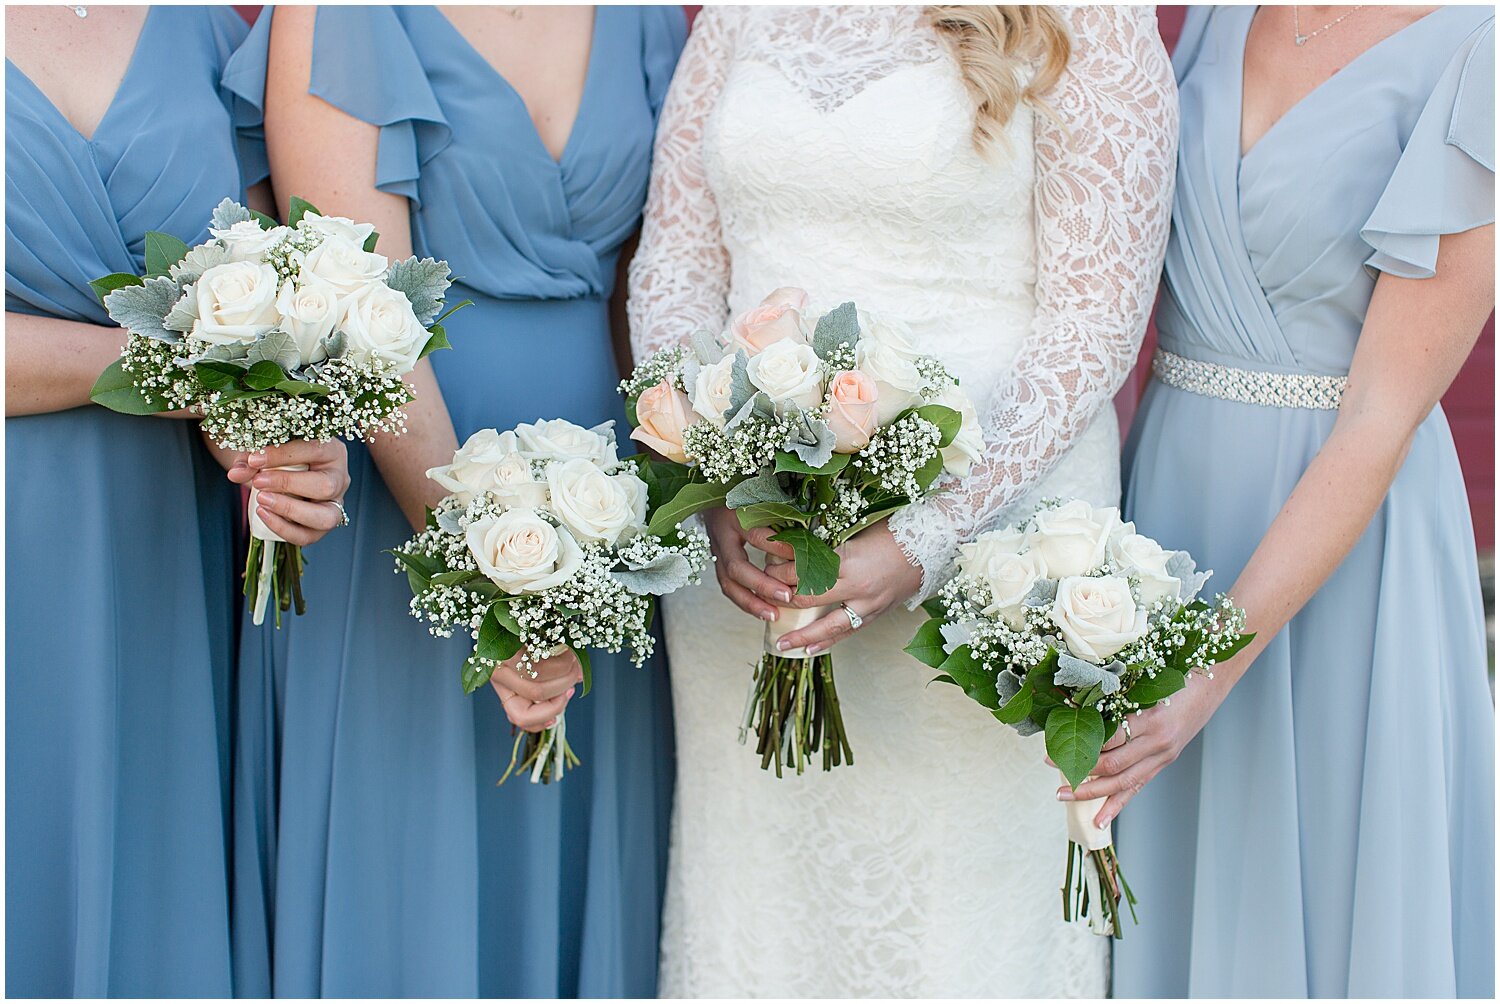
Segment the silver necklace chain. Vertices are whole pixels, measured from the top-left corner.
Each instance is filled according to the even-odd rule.
[[[1294,44],[1299,47],[1305,45],[1308,41],[1329,30],[1363,8],[1364,5],[1356,5],[1334,20],[1304,35],[1300,29],[1300,10],[1297,5],[1293,5],[1294,29]]]

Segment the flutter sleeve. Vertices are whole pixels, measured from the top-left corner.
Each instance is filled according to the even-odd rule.
[[[718,209],[705,174],[703,148],[704,126],[720,95],[732,55],[731,9],[707,8],[701,11],[686,44],[661,111],[640,245],[630,266],[628,307],[632,348],[637,360],[663,347],[686,342],[699,328],[719,331],[728,314],[729,259],[721,237]]]
[[[949,574],[960,543],[999,523],[1009,507],[1033,489],[1119,391],[1135,363],[1154,300],[1168,234],[1178,131],[1177,94],[1152,8],[1132,6],[1066,7],[1074,49],[1064,76],[1045,97],[1052,114],[1038,113],[1035,127],[1037,308],[1031,331],[1006,381],[980,419],[986,450],[967,478],[952,489],[896,513],[890,526],[910,561],[923,570],[923,586],[912,605],[936,591]]]
[[[1369,268],[1405,278],[1432,278],[1435,273],[1440,238],[1494,222],[1495,62],[1494,21],[1490,20],[1465,39],[1428,99],[1406,143],[1389,182],[1360,234],[1374,251],[1366,263]]]
[[[220,46],[222,59],[219,89],[222,100],[230,115],[235,134],[236,152],[243,184],[246,189],[269,177],[269,169],[260,104],[263,96],[266,65],[266,44],[270,15],[263,11],[260,19],[266,23],[252,29],[233,7],[225,6],[206,8],[212,20],[215,37]],[[258,95],[253,105],[241,95],[243,90]]]

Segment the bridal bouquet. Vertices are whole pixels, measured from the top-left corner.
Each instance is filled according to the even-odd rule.
[[[90,396],[95,402],[121,413],[143,415],[187,409],[201,416],[204,431],[223,448],[251,453],[295,439],[367,438],[379,431],[404,432],[402,407],[412,398],[402,379],[425,354],[448,345],[441,321],[462,303],[438,317],[451,276],[446,262],[413,258],[393,263],[374,251],[378,236],[371,225],[320,215],[312,205],[294,197],[286,226],[226,199],[213,211],[210,241],[193,248],[161,232],[146,234],[146,276],[115,273],[92,282],[113,320],[130,332],[123,355],[100,376]],[[293,606],[302,614],[301,549],[284,541],[258,519],[254,488],[248,509],[251,532],[244,591],[253,598],[253,620],[261,624],[268,600],[275,599],[276,618]]]
[[[957,577],[923,606],[931,616],[905,650],[942,674],[935,681],[956,685],[1023,736],[1043,731],[1048,755],[1075,789],[1094,769],[1106,740],[1131,716],[1165,701],[1187,684],[1187,678],[1235,655],[1254,638],[1243,632],[1244,614],[1223,594],[1209,601],[1198,597],[1210,573],[1199,573],[1187,552],[1168,551],[1121,520],[1115,508],[1094,508],[1086,502],[1050,500],[1018,526],[984,534],[961,549]],[[1089,916],[1095,932],[1119,936],[1122,896],[1134,915],[1135,899],[1121,873],[1110,830],[1092,825],[1104,798],[1067,804],[1069,845],[1063,904],[1064,920]]]
[[[893,319],[877,317],[847,302],[828,311],[811,310],[803,290],[783,287],[734,320],[723,337],[703,331],[686,347],[667,349],[645,360],[621,386],[635,430],[631,437],[676,464],[677,489],[653,521],[653,530],[667,530],[698,511],[724,506],[734,510],[744,528],[770,527],[794,553],[799,594],[823,594],[837,582],[840,560],[836,548],[862,529],[930,493],[945,475],[964,476],[982,449],[976,411],[939,360],[916,352],[908,329]],[[820,751],[824,771],[854,759],[839,707],[831,655],[776,650],[777,640],[837,608],[784,609],[779,619],[766,627],[764,650],[755,669],[740,734],[742,743],[753,726],[762,767],[790,765],[800,774]]]
[[[662,480],[664,466],[641,456],[618,460],[612,422],[590,430],[560,419],[520,425],[512,431],[481,430],[468,439],[448,465],[427,471],[429,477],[451,493],[428,516],[426,529],[392,553],[414,593],[409,612],[441,638],[461,629],[476,641],[461,671],[466,694],[486,684],[500,663],[519,655],[518,668],[525,673],[536,661],[571,647],[584,669],[583,694],[593,685],[588,648],[617,653],[628,647],[637,667],[649,657],[655,644],[650,630],[655,598],[695,582],[712,559],[706,535],[698,530],[656,530],[653,518],[673,482]],[[579,762],[567,742],[563,714],[542,733],[519,733],[503,782],[520,765],[536,783],[557,779]]]

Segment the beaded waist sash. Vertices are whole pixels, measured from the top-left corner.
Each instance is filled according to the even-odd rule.
[[[1225,400],[1268,407],[1337,410],[1348,381],[1348,377],[1314,374],[1290,374],[1244,369],[1194,360],[1157,348],[1152,365],[1154,375],[1164,384],[1184,391]]]

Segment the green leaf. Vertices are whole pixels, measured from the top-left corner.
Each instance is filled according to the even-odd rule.
[[[947,612],[945,607],[940,597],[936,596],[930,597],[921,604],[921,609],[931,617],[941,620],[946,618]]]
[[[937,452],[913,475],[917,483],[925,492],[932,485],[943,472],[944,462],[941,452]]]
[[[472,656],[464,662],[462,669],[462,683],[465,694],[471,694],[488,682],[494,671],[494,667],[488,664],[480,662],[477,656]]]
[[[937,426],[942,436],[938,448],[945,448],[951,445],[961,428],[962,416],[957,410],[941,405],[926,405],[915,409],[915,414]]]
[[[439,324],[434,324],[430,329],[430,338],[425,344],[418,358],[423,358],[435,351],[451,348],[451,344],[447,338],[445,328]]]
[[[242,367],[237,367],[232,364],[213,361],[200,361],[192,367],[200,383],[209,390],[223,391],[237,385],[246,370]]]
[[[821,358],[825,359],[842,345],[852,346],[858,341],[859,329],[856,308],[854,302],[846,302],[830,311],[820,318],[813,333],[813,347],[816,354]]]
[[[324,385],[296,379],[286,379],[275,385],[274,389],[292,397],[313,396],[325,396],[331,392],[330,388]]]
[[[644,453],[636,455],[640,477],[646,483],[648,491],[648,511],[654,512],[663,504],[672,498],[684,487],[692,481],[692,471],[684,465],[666,461],[655,460]]]
[[[652,514],[647,532],[655,536],[663,537],[673,532],[677,526],[696,513],[723,505],[728,489],[725,485],[703,482],[690,482]]]
[[[135,385],[132,378],[123,368],[121,360],[115,360],[97,379],[90,393],[90,398],[93,402],[116,412],[129,415],[151,415],[166,411],[165,403],[145,396]]]
[[[440,559],[417,553],[412,553],[401,550],[389,550],[385,553],[390,554],[405,567],[420,574],[423,578],[427,579],[443,570],[443,565]]]
[[[1237,639],[1224,649],[1214,654],[1208,664],[1215,664],[1226,661],[1236,655],[1250,644],[1256,636],[1254,632],[1239,635]]]
[[[786,503],[792,501],[792,496],[783,488],[775,475],[771,473],[762,473],[737,482],[726,494],[725,505],[732,509],[736,509],[760,503],[771,502]]]
[[[930,668],[938,668],[948,658],[943,646],[944,640],[941,633],[942,620],[936,616],[922,624],[913,638],[903,650]]]
[[[125,286],[135,286],[144,285],[141,277],[125,273],[113,273],[91,281],[90,285],[101,301],[108,293]]]
[[[1154,677],[1140,679],[1125,695],[1128,700],[1139,705],[1143,708],[1149,708],[1182,689],[1186,684],[1186,676],[1179,670],[1168,667],[1160,668]]]
[[[435,323],[441,323],[445,321],[455,313],[461,309],[474,305],[474,300],[466,299],[450,306],[437,318]]]
[[[519,623],[509,608],[509,596],[506,599],[495,603],[488,609],[488,615],[493,617],[500,625],[518,636],[521,630]]]
[[[269,360],[261,360],[253,364],[244,374],[243,379],[245,386],[253,390],[268,390],[287,380],[288,376],[276,362]]]
[[[836,551],[809,529],[802,527],[791,527],[783,530],[770,539],[790,545],[794,552],[798,585],[797,592],[801,595],[815,595],[827,592],[836,584],[841,560]]]
[[[798,525],[807,526],[810,516],[790,503],[774,502],[761,502],[734,509],[742,528],[747,529],[774,526]]]
[[[182,261],[190,249],[183,241],[171,235],[152,231],[145,234],[145,262],[148,277],[167,276],[172,266]]]
[[[521,642],[518,636],[500,623],[493,607],[487,613],[481,624],[475,652],[479,657],[496,662],[501,662],[514,656],[521,649]]]
[[[298,225],[306,213],[311,212],[320,216],[324,214],[309,202],[296,196],[292,196],[289,201],[289,211],[286,225],[294,227]]]
[[[268,231],[273,229],[279,225],[275,219],[263,213],[250,209],[249,211],[251,216],[259,225],[263,230]]]
[[[1028,679],[1022,686],[1002,707],[995,711],[995,717],[1004,724],[1016,725],[1030,717],[1035,690]]]
[[[842,471],[850,462],[851,456],[847,454],[834,454],[831,460],[820,467],[810,466],[794,454],[782,451],[776,454],[775,471],[812,475],[835,475]]]
[[[592,675],[591,658],[587,649],[580,648],[574,650],[579,661],[583,675],[583,688],[579,696],[587,696],[592,686]]]
[[[372,231],[365,241],[362,249],[369,254],[375,252],[378,242],[380,236],[378,232]]]
[[[938,668],[953,678],[972,700],[993,711],[999,708],[1000,702],[995,683],[995,674],[988,670],[974,658],[968,646],[964,644],[953,651]]]
[[[476,571],[468,569],[456,569],[437,573],[430,576],[431,581],[434,585],[445,586],[460,585],[482,574]]]
[[[1045,728],[1045,742],[1048,755],[1075,789],[1082,783],[1097,763],[1105,739],[1103,719],[1099,711],[1093,708],[1076,708],[1064,706],[1053,709],[1047,717]]]
[[[444,294],[451,283],[448,263],[430,258],[419,259],[415,256],[392,263],[387,272],[385,281],[391,288],[401,292],[407,297],[419,322],[426,326],[431,325],[442,306]]]

